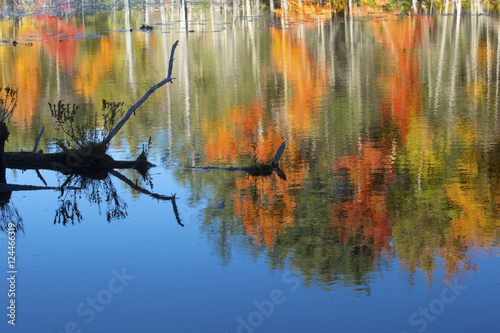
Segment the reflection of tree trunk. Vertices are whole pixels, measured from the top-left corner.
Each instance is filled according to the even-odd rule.
[[[181,67],[182,71],[181,79],[184,80],[185,107],[185,111],[186,131],[187,141],[191,147],[191,160],[194,166],[194,144],[192,135],[191,130],[191,100],[190,91],[191,93],[190,84],[190,78],[189,57],[188,36],[187,32],[183,35],[185,39],[181,42],[183,53],[183,63]]]
[[[183,17],[186,33],[188,32],[188,17],[187,4],[186,0],[181,0],[181,1],[182,19]]]
[[[454,105],[457,86],[456,88],[456,82],[458,62],[459,35],[460,29],[460,16],[457,16],[456,30],[455,34],[453,60],[452,65],[450,87],[451,87],[451,91],[449,95],[449,100],[448,107],[449,105],[448,113],[451,115],[454,109]],[[452,120],[451,116],[449,119],[451,122]]]
[[[128,66],[129,82],[129,87],[135,95],[135,87],[136,89],[134,74],[133,70],[134,68],[134,61],[132,49],[132,37],[130,32],[125,34],[126,61]],[[130,15],[129,0],[125,0],[125,26],[126,30],[131,30]]]
[[[479,81],[480,81],[478,73],[478,66],[477,68],[478,61],[477,56],[478,52],[479,34],[479,26],[478,28],[479,20],[477,16],[471,18],[471,27],[472,25],[471,34],[471,46],[470,50],[472,67],[471,76],[474,88],[474,93],[477,94],[478,90]],[[474,107],[469,109],[471,112],[471,114],[476,114],[478,107],[478,98],[474,98],[472,99]]]
[[[232,7],[233,11],[232,13],[233,15],[232,20],[233,24],[233,26],[237,18],[239,11],[238,1],[237,0],[233,0],[233,9]]]
[[[446,40],[447,26],[448,18],[447,15],[444,19],[444,25],[441,40],[441,46],[438,64],[438,71],[435,88],[436,86],[435,97],[434,101],[435,103],[434,108],[437,110],[439,103],[439,99],[441,90],[443,70],[445,61],[445,54]]]
[[[0,183],[6,184],[6,166],[4,150],[5,145],[5,141],[8,139],[9,133],[6,125],[5,122],[0,122]]]
[[[250,4],[250,0],[245,0],[246,15],[244,15],[248,17],[252,16],[251,13]]]
[[[168,136],[168,152],[169,164],[171,163],[172,149],[172,127],[171,104],[171,96],[170,85],[167,85],[167,120],[168,128],[167,126]],[[167,34],[163,34],[163,49],[165,61],[165,67],[166,75],[168,76],[169,61],[167,61],[168,49],[168,41]],[[164,8],[162,6],[162,23],[166,25],[168,21],[167,15]]]
[[[499,97],[500,91],[500,27],[497,31],[498,38],[497,49],[497,53],[496,60],[497,58],[496,71],[496,86],[495,105],[495,120],[499,119],[498,118],[498,111],[499,101],[500,95]],[[498,122],[496,120],[495,122],[495,126],[497,126]]]

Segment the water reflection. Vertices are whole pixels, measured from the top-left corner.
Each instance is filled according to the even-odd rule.
[[[250,256],[266,255],[272,270],[290,266],[302,276],[305,283],[329,287],[338,282],[368,291],[371,275],[395,260],[411,275],[423,270],[431,282],[436,271],[443,268],[446,278],[475,271],[477,257],[490,255],[499,247],[499,140],[498,121],[500,53],[498,19],[491,17],[388,17],[363,21],[292,21],[281,15],[281,26],[275,20],[270,25],[251,8],[230,9],[224,6],[208,11],[170,7],[138,14],[128,10],[89,25],[73,19],[44,19],[34,24],[35,17],[21,22],[21,33],[40,35],[40,22],[79,34],[102,33],[106,37],[33,44],[33,48],[2,48],[3,85],[19,86],[19,93],[37,97],[24,100],[23,112],[15,116],[13,127],[18,133],[10,144],[17,148],[29,145],[29,136],[39,131],[32,124],[46,120],[43,101],[61,95],[73,102],[99,103],[103,99],[124,100],[127,105],[137,101],[145,88],[165,77],[169,46],[175,38],[182,41],[174,68],[175,83],[162,95],[154,95],[112,149],[119,154],[133,154],[144,139],[152,135],[157,160],[163,161],[163,168],[172,169],[178,182],[192,191],[189,200],[194,208],[205,204],[200,228],[223,265],[231,261],[233,247],[244,248]],[[126,217],[126,205],[109,179],[85,181],[70,178],[71,185],[88,189],[81,193],[91,202],[104,198],[107,220]],[[275,174],[259,178],[243,172],[186,170],[185,166],[244,167],[269,162],[278,146],[286,138],[287,147],[280,166],[286,174],[286,181]],[[76,192],[66,192],[60,198],[60,209],[55,219],[63,224],[81,221]],[[154,24],[152,32],[131,31],[141,23]],[[5,35],[13,28],[7,23],[1,23]],[[71,50],[59,49],[67,43],[75,43]],[[63,33],[48,27],[51,34]]]
[[[7,233],[8,229],[15,229],[16,232],[24,232],[23,220],[18,211],[16,207],[10,202],[12,191],[0,191],[0,231],[6,233]],[[11,228],[12,224],[15,227]]]
[[[76,175],[71,175],[63,182],[61,194],[58,199],[58,207],[55,214],[54,224],[60,224],[64,225],[68,224],[80,223],[83,219],[83,213],[80,208],[79,202],[82,197],[92,205],[96,205],[100,215],[102,212],[102,205],[105,205],[105,211],[106,219],[109,223],[111,220],[122,219],[127,216],[127,203],[119,196],[117,191],[109,176],[107,176],[103,179],[94,179]],[[76,188],[80,188],[70,191],[64,191],[65,186],[70,186]]]
[[[13,223],[18,231],[23,231],[23,220],[17,208],[10,202],[12,191],[37,191],[54,190],[59,192],[58,200],[53,222],[64,226],[81,223],[85,220],[85,211],[90,209],[87,204],[96,209],[100,215],[105,215],[106,221],[125,219],[128,215],[128,205],[116,188],[112,178],[119,180],[128,186],[133,193],[142,193],[159,201],[170,201],[177,223],[183,227],[177,206],[175,194],[171,195],[164,195],[152,192],[153,184],[152,177],[148,174],[138,174],[134,182],[121,173],[115,170],[87,176],[77,174],[72,174],[60,177],[60,186],[56,187],[21,185],[3,184],[6,188],[0,188],[0,231],[6,231],[9,224]]]
[[[326,287],[335,281],[363,286],[369,281],[370,273],[381,269],[390,258],[396,258],[411,277],[419,270],[426,272],[429,283],[440,268],[448,281],[456,274],[475,272],[477,258],[490,255],[498,246],[498,173],[491,171],[491,154],[498,141],[496,90],[499,63],[492,60],[499,55],[497,27],[476,19],[415,17],[407,19],[374,20],[364,23],[329,24],[312,32],[306,22],[294,30],[271,28],[269,33],[270,71],[262,73],[260,82],[254,85],[255,96],[244,103],[230,106],[216,114],[200,114],[204,157],[199,162],[212,165],[237,166],[269,160],[270,149],[283,138],[290,140],[283,167],[289,179],[286,183],[276,177],[262,178],[213,172],[204,175],[184,173],[185,179],[197,193],[204,187],[210,186],[211,203],[205,212],[204,229],[224,262],[230,261],[230,246],[242,246],[267,255],[273,268],[281,268],[288,264],[301,274],[307,284],[318,283]],[[475,43],[471,43],[464,31],[464,25],[476,32]],[[471,49],[459,51],[458,45],[465,37]],[[478,64],[488,75],[467,65],[479,58]],[[455,54],[451,62],[440,54]],[[434,50],[440,48],[437,58]]]

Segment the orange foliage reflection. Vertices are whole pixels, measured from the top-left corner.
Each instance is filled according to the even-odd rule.
[[[299,186],[304,182],[307,170],[297,146],[289,140],[283,160],[294,161],[295,169],[288,168],[288,163],[283,167],[287,175],[287,181],[282,180],[274,174],[266,177],[255,177],[247,175],[240,176],[235,178],[235,186],[236,190],[233,195],[235,216],[241,219],[246,229],[247,234],[253,238],[255,243],[271,247],[278,236],[282,234],[287,227],[293,226],[297,199],[297,195],[290,193],[290,189]],[[247,108],[233,109],[227,113],[227,119],[221,122],[215,121],[205,121],[202,130],[210,134],[205,145],[206,160],[210,163],[216,162],[238,164],[238,161],[249,157],[258,163],[269,163],[283,139],[277,131],[276,126],[272,126],[272,119],[270,114],[265,112],[264,108],[260,102],[254,100]]]
[[[381,87],[383,87],[383,94],[385,97],[381,103],[382,116],[384,121],[390,121],[394,122],[405,143],[408,134],[410,118],[417,116],[421,109],[421,98],[419,73],[420,69],[417,57],[416,50],[422,41],[422,37],[423,27],[428,28],[432,26],[432,19],[424,17],[417,17],[407,20],[372,21],[376,41],[383,45],[391,51],[391,62],[388,66],[388,70],[382,69],[380,76]]]
[[[372,21],[376,40],[392,52],[390,63],[383,67],[380,82],[385,97],[382,102],[381,112],[383,124],[394,124],[394,133],[404,144],[406,148],[400,153],[404,154],[411,169],[419,168],[412,171],[423,177],[423,182],[432,175],[432,168],[439,169],[438,163],[445,163],[436,160],[439,153],[433,151],[437,145],[432,140],[432,132],[421,113],[422,108],[419,73],[418,48],[422,42],[425,30],[433,28],[433,18],[414,17],[408,20]],[[464,153],[458,160],[458,172],[461,176],[452,178],[445,188],[446,197],[460,214],[452,218],[443,244],[433,248],[429,256],[442,256],[445,279],[450,280],[452,275],[474,272],[476,268],[475,260],[480,256],[488,255],[488,251],[477,250],[480,248],[494,248],[496,223],[491,208],[495,204],[483,194],[486,189],[481,181],[480,158],[474,145],[478,144],[477,131],[465,123],[458,123],[456,129]],[[372,212],[371,208],[365,207],[354,201],[344,205],[347,209],[360,211],[356,214],[351,212],[349,215],[362,220],[367,214],[383,223],[384,219]],[[375,194],[375,198],[362,198],[369,206],[375,204],[384,208],[384,200]],[[360,182],[353,169],[351,179],[355,185]],[[361,183],[355,193],[358,194],[368,185]],[[423,172],[422,167],[425,163],[431,171]],[[425,260],[425,254],[420,254]],[[372,159],[377,157],[371,154]],[[474,87],[476,93],[478,88]]]
[[[84,34],[85,28],[78,28],[76,24],[66,22],[56,17],[44,16],[32,16],[21,24],[17,34],[20,41],[42,38],[41,49],[39,43],[35,41],[32,46],[24,45],[10,48],[0,56],[3,63],[8,64],[7,69],[10,81],[2,84],[18,89],[19,97],[18,106],[12,117],[13,121],[22,128],[27,128],[31,126],[33,117],[37,114],[41,95],[42,79],[41,57],[40,50],[44,50],[54,62],[68,70],[72,68],[76,56],[77,48],[76,41],[67,39],[75,38]]]
[[[325,64],[316,62],[309,54],[307,44],[304,38],[296,40],[292,37],[288,30],[271,29],[273,59],[278,71],[292,84],[293,96],[285,97],[293,102],[284,110],[286,113],[286,119],[290,126],[292,133],[300,137],[306,136],[318,126],[317,118],[318,114],[318,109],[316,104],[327,91],[326,87],[328,82],[329,72]]]
[[[85,27],[79,27],[74,23],[69,23],[53,16],[34,16],[33,21],[38,27],[38,33],[43,37],[44,45],[52,60],[63,67],[67,71],[72,69],[76,57],[78,42],[76,39],[85,36]]]
[[[391,234],[390,215],[387,209],[387,202],[386,191],[393,178],[393,172],[391,161],[390,150],[381,148],[374,143],[359,142],[357,155],[342,157],[336,166],[336,171],[345,170],[349,174],[351,183],[353,187],[353,194],[345,202],[332,205],[333,219],[332,223],[338,235],[345,245],[349,244],[362,245],[373,245],[375,255],[379,255],[383,250],[387,250]]]
[[[217,120],[213,121],[205,121],[203,124],[203,131],[210,134],[205,145],[205,152],[207,164],[216,161],[224,163],[233,162],[240,157],[252,156],[256,163],[270,163],[277,148],[283,140],[282,136],[277,132],[276,127],[268,125],[272,121],[269,116],[265,114],[264,106],[258,101],[254,101],[244,108],[237,108],[230,110],[227,114],[227,119],[221,122]]]
[[[299,139],[309,136],[318,126],[318,109],[315,103],[325,94],[328,70],[324,64],[318,64],[309,53],[305,39],[293,39],[288,30],[271,29],[271,39],[272,54],[277,74],[285,78],[289,93],[286,97],[291,103],[279,109],[279,117],[266,108],[260,100],[256,99],[244,107],[236,107],[224,113],[221,120],[210,118],[203,121],[202,129],[206,136],[205,153],[207,163],[230,163],[236,166],[241,166],[241,161],[251,161],[255,163],[269,163],[283,139],[287,138],[287,146],[281,165],[287,176],[287,182],[274,175],[267,177],[244,176],[235,178],[235,186],[237,190],[233,195],[235,216],[240,217],[248,233],[256,243],[271,247],[277,238],[284,233],[286,228],[293,226],[298,200],[298,193],[292,190],[303,185],[307,172],[304,152],[301,148]]]
[[[284,233],[286,228],[294,226],[295,210],[297,206],[298,196],[291,193],[290,188],[302,185],[305,178],[306,170],[304,165],[303,167],[293,173],[292,177],[288,177],[286,182],[276,177],[253,177],[249,176],[236,178],[236,187],[238,190],[233,196],[235,211],[235,215],[242,219],[242,221],[245,226],[247,234],[252,237],[257,245],[262,244],[270,248],[278,236]]]

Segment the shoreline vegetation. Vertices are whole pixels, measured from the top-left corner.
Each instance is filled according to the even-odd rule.
[[[473,15],[500,14],[500,0],[494,0],[263,0],[259,1],[247,0],[240,0],[234,1],[224,0],[216,5],[244,11],[249,8],[257,6],[266,7],[271,11],[279,15],[292,13],[303,15],[325,15],[330,18],[337,17],[355,17],[371,15],[397,14],[412,15],[420,14],[429,15],[439,14],[452,15],[468,14]],[[0,18],[19,17],[34,15],[69,15],[89,13],[106,12],[121,10],[141,10],[145,7],[178,7],[181,11],[187,8],[213,6],[212,1],[204,0],[194,3],[189,3],[183,0],[156,0],[152,1],[134,0],[112,1],[100,1],[95,3],[73,2],[61,7],[57,2],[49,0],[43,1],[12,0],[8,1],[2,0],[0,4]]]
[[[288,12],[306,15],[309,14],[318,15],[325,14],[335,16],[353,17],[377,15],[395,14],[410,15],[432,15],[436,14],[455,15],[460,15],[467,14],[474,15],[497,14],[500,12],[500,2],[497,0],[490,1],[476,0],[403,0],[343,0],[321,1],[294,0],[290,1],[269,1],[270,10],[284,15]]]

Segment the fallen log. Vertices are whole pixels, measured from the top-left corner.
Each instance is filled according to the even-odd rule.
[[[39,169],[59,171],[66,174],[74,173],[88,175],[104,173],[114,169],[121,169],[132,168],[141,172],[145,172],[154,165],[148,162],[145,154],[141,154],[135,161],[125,161],[115,160],[111,157],[105,154],[88,155],[78,150],[70,150],[63,153],[47,153],[43,154],[30,152],[5,152],[4,156],[6,167],[11,169],[34,170]]]

